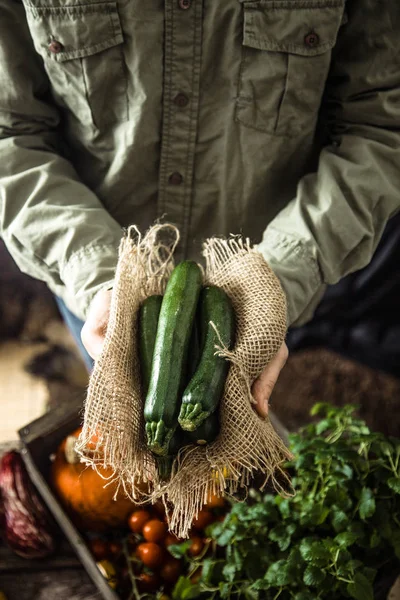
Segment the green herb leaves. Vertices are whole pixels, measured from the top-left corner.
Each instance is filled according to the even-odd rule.
[[[221,598],[257,600],[336,600],[340,598],[352,598],[356,600],[373,600],[373,585],[380,567],[395,557],[400,558],[400,441],[370,431],[364,422],[354,417],[354,407],[337,408],[320,403],[313,408],[313,414],[321,417],[320,421],[309,425],[290,438],[294,458],[288,465],[296,494],[290,498],[252,492],[248,503],[236,503],[223,522],[210,527],[212,551],[203,562],[202,576],[194,588],[198,596],[189,596],[188,582],[180,595],[175,588],[173,600],[183,600],[194,597],[217,600]]]
[[[370,517],[374,514],[376,506],[375,501],[372,490],[368,488],[364,487],[361,492],[359,510],[360,518],[364,520]]]
[[[361,573],[356,573],[355,577],[353,582],[348,584],[347,590],[351,598],[355,598],[357,600],[374,600],[373,588],[370,581]]]

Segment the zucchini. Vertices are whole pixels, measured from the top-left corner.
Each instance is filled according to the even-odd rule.
[[[186,431],[184,440],[188,445],[189,443],[202,446],[210,443],[214,441],[217,437],[219,433],[220,429],[220,425],[218,411],[215,411],[201,423],[197,429],[193,431]]]
[[[150,378],[157,328],[160,310],[163,296],[159,295],[152,295],[145,299],[140,307],[139,316],[139,355],[143,390],[145,396],[147,394]]]
[[[168,455],[162,456],[154,455],[156,462],[159,475],[161,479],[165,480],[169,478],[171,474],[173,462],[180,449],[184,444],[184,433],[179,426],[177,427],[169,443],[168,448]]]
[[[196,317],[193,322],[191,338],[189,345],[189,351],[187,371],[187,382],[186,380],[184,388],[193,376],[197,369],[199,363],[200,357],[200,349],[199,330]]]
[[[148,391],[145,399],[144,416],[146,424],[147,444],[150,450],[157,455],[164,456],[168,454],[168,445],[177,426],[177,418],[179,413],[181,395],[185,384],[184,380],[188,356],[188,349],[197,305],[202,283],[202,273],[200,268],[194,261],[183,261],[173,271],[169,279],[163,299],[159,317],[151,373]]]
[[[221,346],[221,342],[228,350],[232,348],[235,330],[235,317],[232,304],[228,296],[222,289],[215,286],[208,286],[202,290],[199,302],[201,330],[200,334],[203,341],[203,346],[198,367],[184,392],[178,420],[182,428],[187,431],[194,431],[217,409],[222,395],[229,367],[228,361],[224,358],[217,355],[215,346]],[[215,325],[218,335],[211,323]]]

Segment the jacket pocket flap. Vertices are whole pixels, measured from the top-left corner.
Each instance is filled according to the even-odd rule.
[[[244,21],[243,44],[256,49],[297,54],[307,56],[311,56],[321,54],[332,48],[335,44],[338,31],[342,22],[344,10],[344,0],[305,0],[300,3],[289,0],[255,0],[253,1],[243,1],[244,13]]]
[[[122,30],[116,2],[98,2],[81,5],[65,5],[61,7],[34,7],[26,4],[27,17],[36,50],[43,56],[61,62],[92,55],[123,42]]]

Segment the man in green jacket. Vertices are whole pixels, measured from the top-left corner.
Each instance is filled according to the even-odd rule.
[[[240,232],[251,239],[279,277],[288,299],[288,324],[301,324],[310,318],[326,287],[369,262],[386,223],[400,205],[400,3],[391,0],[146,0],[0,0],[0,169],[1,235],[21,270],[44,281],[77,317],[88,320],[83,334],[86,345],[95,357],[106,325],[108,307],[122,228],[134,223],[143,231],[160,216],[180,227],[181,241],[177,256],[198,259],[203,238]],[[255,391],[258,402],[266,400],[287,354],[283,347],[273,372],[267,370]]]

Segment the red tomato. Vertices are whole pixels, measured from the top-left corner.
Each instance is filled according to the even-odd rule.
[[[145,510],[139,510],[132,513],[129,518],[128,523],[131,530],[135,533],[142,533],[143,526],[152,518],[149,512]]]
[[[140,592],[155,592],[160,585],[160,578],[157,574],[153,573],[141,573],[138,578],[138,586]]]
[[[199,511],[197,518],[195,518],[192,524],[193,527],[198,530],[203,530],[210,524],[214,521],[214,517],[212,513],[205,509],[203,509]]]
[[[188,550],[189,554],[193,557],[199,556],[203,550],[204,546],[204,542],[203,542],[202,538],[195,536],[191,538],[191,545]]]
[[[99,561],[106,559],[109,555],[109,547],[106,541],[101,539],[97,538],[89,540],[88,544],[91,551],[96,560]]]
[[[158,543],[162,541],[165,537],[167,533],[167,528],[165,524],[161,520],[157,519],[151,519],[144,525],[143,530],[143,535],[145,539],[149,542],[153,542]]]
[[[160,572],[162,578],[165,582],[173,584],[177,581],[180,575],[182,570],[182,565],[180,560],[171,557],[166,560]]]
[[[158,545],[154,543],[143,543],[138,545],[136,552],[138,557],[147,568],[153,569],[158,567],[162,564],[163,558],[164,553],[162,548]]]

